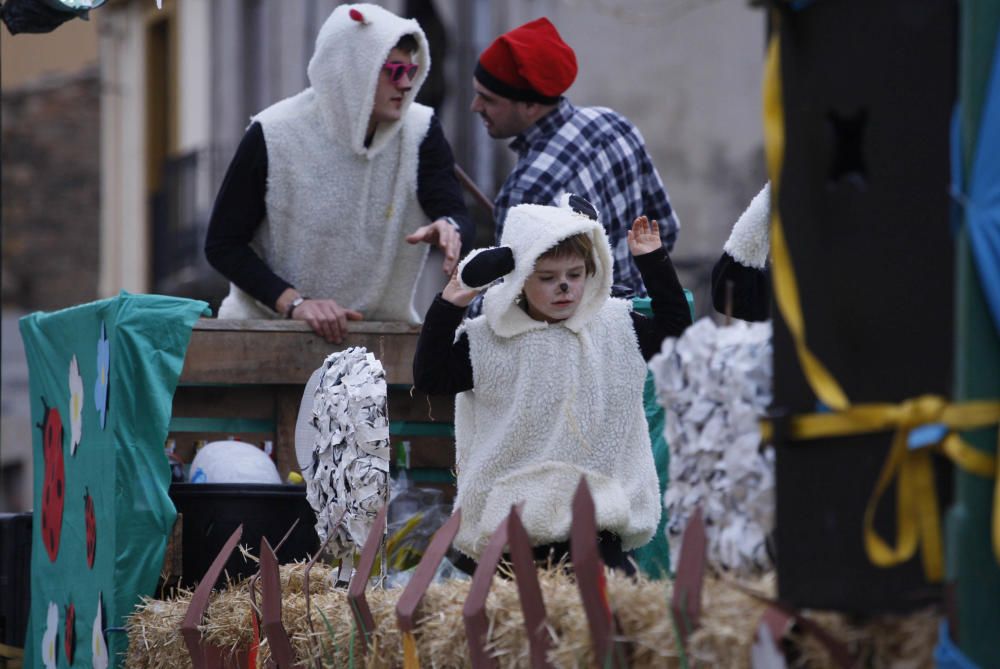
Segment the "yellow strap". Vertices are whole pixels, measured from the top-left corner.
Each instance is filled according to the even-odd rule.
[[[420,664],[417,652],[415,638],[412,632],[407,631],[403,633],[403,665],[404,669],[420,669]]]
[[[1000,401],[973,401],[950,405],[940,396],[922,396],[899,404],[873,404],[857,405],[840,412],[794,416],[788,421],[791,438],[802,440],[836,436],[847,436],[895,429],[890,451],[865,510],[864,519],[864,540],[867,553],[874,564],[885,567],[896,565],[911,558],[920,546],[925,574],[931,583],[943,578],[942,543],[937,499],[930,449],[910,450],[908,440],[910,431],[918,426],[939,423],[948,428],[939,449],[965,471],[984,477],[997,476],[1000,459],[978,450],[961,439],[956,432],[1000,424]],[[894,480],[896,484],[896,536],[893,547],[885,542],[874,529],[874,516],[881,497]],[[1000,534],[1000,508],[994,498],[993,533],[995,550],[999,547],[997,539]],[[762,425],[762,433],[770,434],[771,428]]]
[[[957,434],[949,434],[942,444],[942,450],[951,460],[965,472],[987,478],[992,478],[997,475],[997,458],[970,445]]]
[[[996,465],[994,470],[995,482],[994,494],[993,498],[994,502],[992,518],[993,522],[992,534],[994,555],[996,556],[998,562],[1000,562],[1000,434],[998,434]]]
[[[766,59],[763,86],[763,108],[765,147],[772,191],[771,198],[771,245],[773,288],[776,302],[793,339],[801,366],[806,379],[816,396],[832,409],[840,410],[848,407],[850,403],[846,395],[832,375],[808,348],[797,283],[784,235],[778,206],[785,139],[780,68],[780,48],[776,32],[770,42]]]

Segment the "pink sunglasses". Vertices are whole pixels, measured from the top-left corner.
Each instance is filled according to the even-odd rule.
[[[390,73],[390,78],[393,83],[400,81],[404,73],[412,81],[418,70],[418,65],[414,64],[409,64],[398,61],[389,61],[384,64],[383,68]]]

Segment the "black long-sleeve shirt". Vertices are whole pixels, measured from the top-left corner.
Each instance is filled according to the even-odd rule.
[[[413,364],[414,384],[417,389],[428,394],[452,394],[472,389],[474,385],[468,338],[465,332],[455,340],[455,333],[465,315],[465,308],[451,304],[438,295],[427,312],[418,341]],[[647,361],[660,351],[664,337],[678,337],[692,322],[687,300],[666,250],[662,248],[634,258],[651,300],[652,318],[633,312],[631,318],[642,356]]]
[[[214,204],[205,245],[206,256],[212,266],[240,288],[262,303],[273,307],[283,291],[292,286],[283,278],[277,275],[249,245],[266,214],[265,200],[268,170],[267,149],[261,125],[255,121],[246,131],[230,164]],[[471,246],[475,231],[463,200],[459,183],[455,175],[453,154],[437,118],[433,116],[428,131],[419,148],[417,182],[417,199],[425,215],[432,221],[449,216],[458,224],[464,251]]]

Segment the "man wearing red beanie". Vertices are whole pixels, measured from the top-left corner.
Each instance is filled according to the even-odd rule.
[[[510,146],[518,155],[517,163],[495,199],[496,238],[500,238],[508,209],[522,203],[554,205],[562,193],[579,194],[595,205],[612,247],[615,259],[614,284],[639,297],[647,294],[628,247],[627,230],[632,221],[642,215],[657,221],[664,248],[672,249],[679,227],[665,188],[647,152],[641,135],[627,118],[610,109],[601,107],[576,107],[563,95],[577,76],[576,56],[548,19],[543,17],[502,34],[481,54],[474,73],[475,94],[470,110],[480,115],[489,135],[497,139],[514,138]]]

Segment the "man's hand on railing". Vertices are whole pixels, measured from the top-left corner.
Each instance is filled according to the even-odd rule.
[[[363,321],[363,315],[359,312],[342,307],[335,301],[331,299],[306,299],[291,310],[290,318],[306,321],[315,333],[321,336],[330,343],[340,344],[347,335],[347,321]]]

